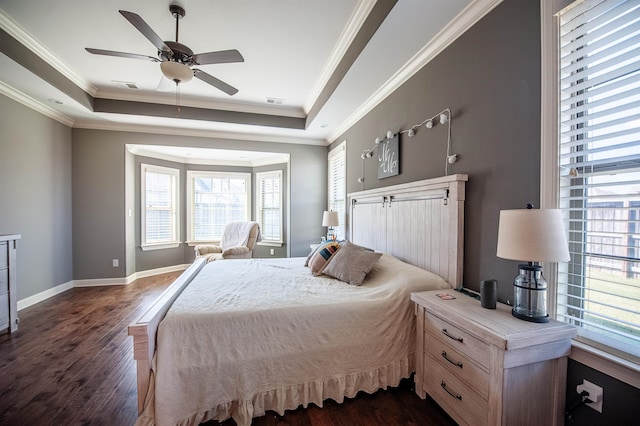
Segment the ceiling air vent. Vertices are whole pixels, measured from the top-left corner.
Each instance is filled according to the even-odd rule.
[[[117,81],[113,80],[115,81],[111,81],[117,86],[115,87],[126,89],[138,89],[138,87],[135,82]]]

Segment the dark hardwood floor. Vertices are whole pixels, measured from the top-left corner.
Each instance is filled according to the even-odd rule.
[[[132,354],[132,340],[127,334],[127,328],[172,281],[179,274],[173,273],[138,280],[127,286],[75,288],[19,312],[20,322],[18,333],[0,335],[0,425],[134,425],[137,415],[136,374]],[[361,393],[356,398],[347,400],[342,404],[326,401],[323,408],[312,406],[287,412],[283,417],[271,412],[253,421],[255,426],[274,425],[340,426],[369,425],[456,425],[431,399],[420,400],[412,390],[412,381],[406,380],[397,388],[377,392],[371,395]],[[208,421],[207,425],[233,426],[235,422],[228,420],[221,423]]]

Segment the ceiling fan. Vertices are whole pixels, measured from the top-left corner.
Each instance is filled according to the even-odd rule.
[[[243,56],[236,49],[195,54],[190,48],[178,42],[179,28],[179,20],[186,15],[185,9],[177,5],[170,5],[169,9],[172,15],[176,20],[176,32],[175,41],[163,41],[139,15],[121,9],[119,13],[123,16],[157,48],[158,52],[157,57],[121,52],[91,48],[85,48],[89,53],[101,55],[147,60],[160,63],[161,70],[164,76],[178,84],[190,81],[194,76],[228,94],[233,96],[239,90],[199,69],[193,67],[197,65],[244,62]]]

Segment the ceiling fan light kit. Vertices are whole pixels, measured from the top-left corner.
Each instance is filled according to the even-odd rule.
[[[122,57],[132,59],[149,60],[160,63],[160,67],[164,76],[177,84],[189,82],[194,76],[200,80],[230,95],[234,95],[239,90],[201,70],[192,68],[195,65],[202,65],[244,62],[243,56],[235,49],[194,54],[190,48],[178,42],[179,30],[179,20],[186,15],[185,9],[177,5],[169,5],[170,14],[176,19],[176,28],[175,41],[163,41],[140,16],[132,12],[120,10],[120,14],[126,19],[144,36],[156,47],[158,59],[150,56],[101,49],[85,48],[89,53],[108,56]]]
[[[173,81],[177,84],[180,83],[187,83],[192,79],[194,75],[193,71],[190,67],[179,62],[167,61],[160,63],[161,70],[164,76]]]

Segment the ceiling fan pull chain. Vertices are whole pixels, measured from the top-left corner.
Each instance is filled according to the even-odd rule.
[[[179,84],[180,83],[176,82],[176,98],[177,114],[176,118],[180,118],[181,109],[180,102],[180,89]]]

